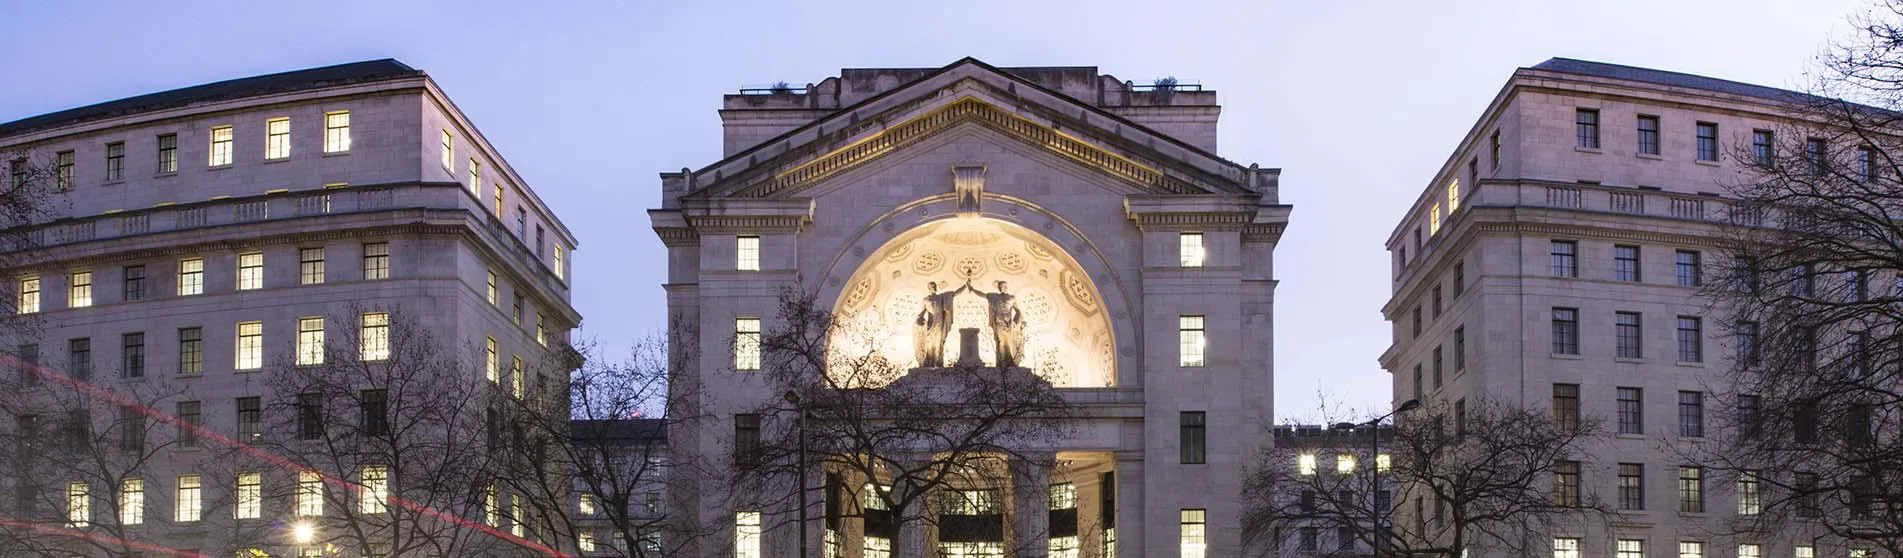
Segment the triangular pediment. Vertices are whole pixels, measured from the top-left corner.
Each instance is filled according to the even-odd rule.
[[[972,59],[966,59],[881,95],[858,103],[690,174],[689,198],[718,199],[792,198],[811,186],[966,124],[979,125],[1149,193],[1179,195],[1254,193],[1247,183],[1248,169],[1143,126]]]

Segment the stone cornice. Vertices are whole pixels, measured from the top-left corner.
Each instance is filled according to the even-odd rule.
[[[1242,233],[1242,241],[1246,243],[1268,243],[1273,244],[1278,243],[1286,228],[1286,223],[1271,223],[1269,224],[1252,224],[1245,227]]]
[[[654,227],[655,231],[665,246],[670,248],[699,246],[700,242],[699,234],[690,228],[682,227]]]
[[[724,215],[690,216],[686,219],[694,229],[701,232],[764,233],[796,233],[806,224],[810,222],[809,218],[803,215],[796,216],[784,215],[758,215],[744,216]]]
[[[1240,212],[1208,211],[1204,212],[1175,212],[1133,213],[1128,217],[1143,231],[1168,231],[1194,229],[1203,230],[1242,230],[1253,218],[1252,212]]]

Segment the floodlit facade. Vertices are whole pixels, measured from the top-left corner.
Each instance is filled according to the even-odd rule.
[[[1009,546],[1036,556],[1236,556],[1243,551],[1239,504],[1243,471],[1269,446],[1272,391],[1273,252],[1290,210],[1278,201],[1277,172],[1217,157],[1216,94],[1194,86],[1156,87],[1131,84],[1088,67],[998,68],[968,58],[941,68],[850,69],[808,87],[747,91],[724,98],[725,158],[697,170],[662,174],[661,205],[649,214],[669,253],[669,319],[688,328],[673,348],[695,352],[675,391],[696,394],[669,412],[702,418],[669,426],[673,460],[731,463],[737,438],[759,435],[758,409],[782,398],[762,377],[757,339],[775,329],[782,287],[817,294],[821,305],[869,336],[834,339],[829,350],[870,351],[919,370],[943,371],[962,361],[995,375],[999,361],[1031,370],[1079,405],[1085,418],[1062,444],[1046,448],[1061,468],[1030,467],[1002,485],[960,487],[965,504],[930,507],[940,517],[993,526],[974,537],[947,541],[930,529],[909,528],[893,541],[872,502],[842,500],[831,487],[812,499],[807,530],[809,556],[994,555]],[[719,473],[696,478],[677,471],[668,483],[675,516],[711,530],[682,549],[687,555],[711,557],[799,557],[800,526],[786,496],[729,493]],[[987,300],[1015,300],[1022,324],[1002,333],[985,320]],[[813,470],[813,487],[879,482]],[[931,332],[945,326],[979,332],[982,344]]]
[[[326,409],[324,402],[273,388],[284,369],[323,365],[345,341],[362,348],[353,358],[371,364],[392,358],[392,328],[421,327],[443,352],[469,363],[467,382],[486,382],[474,356],[484,340],[499,353],[539,363],[581,317],[568,305],[576,240],[428,76],[395,60],[377,60],[239,79],[127,98],[0,124],[0,148],[14,168],[55,167],[49,221],[31,231],[31,247],[6,274],[6,284],[31,328],[8,332],[8,401],[0,432],[19,443],[0,470],[0,516],[73,528],[59,533],[8,526],[0,548],[73,548],[163,556],[182,549],[223,557],[255,550],[277,556],[376,555],[381,547],[343,548],[334,518],[346,509],[389,514],[391,492],[409,482],[382,464],[335,472],[320,464],[276,460],[262,448],[345,428],[381,424],[383,401],[366,394],[362,409]],[[87,451],[98,456],[98,467],[75,465]]]

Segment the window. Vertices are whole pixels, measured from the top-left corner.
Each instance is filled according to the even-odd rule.
[[[385,242],[363,244],[363,279],[368,280],[378,280],[387,279],[390,273],[389,258],[389,244]]]
[[[1571,278],[1577,277],[1577,243],[1573,241],[1553,240],[1551,244],[1551,273],[1552,277]]]
[[[1815,550],[1813,546],[1805,545],[1799,545],[1794,548],[1794,558],[1815,558]]]
[[[124,142],[114,142],[106,145],[106,158],[105,172],[107,181],[118,181],[123,179],[124,147]]]
[[[119,492],[119,522],[123,525],[136,525],[143,524],[144,512],[144,484],[142,479],[133,478],[122,480]]]
[[[389,314],[380,312],[362,313],[360,320],[360,359],[364,361],[383,361],[390,357]]]
[[[527,242],[526,223],[526,209],[518,205],[517,209],[516,230],[519,239]]]
[[[500,516],[499,489],[497,483],[493,480],[486,483],[484,490],[484,512],[485,524],[491,527],[496,527],[500,525]]]
[[[1454,180],[1446,187],[1446,196],[1447,212],[1450,219],[1460,206],[1461,200],[1460,190],[1461,186],[1458,180]],[[1469,170],[1470,175],[1476,174],[1474,163],[1470,161]]]
[[[91,522],[89,486],[86,482],[70,482],[67,487],[67,526],[75,528],[88,526]]]
[[[1552,308],[1552,350],[1555,355],[1579,355],[1579,349],[1578,310],[1571,308],[1556,308]]]
[[[1763,504],[1761,483],[1757,474],[1752,471],[1741,471],[1737,477],[1738,515],[1756,515],[1761,513]]]
[[[202,496],[201,477],[197,475],[182,475],[177,478],[174,517],[174,521],[183,523],[196,522],[202,518]]]
[[[735,518],[735,558],[762,558],[762,534],[761,513],[757,511],[738,511]]]
[[[1443,315],[1443,304],[1442,289],[1441,285],[1436,284],[1432,290],[1432,296],[1431,296],[1433,315],[1436,320]]]
[[[1775,137],[1774,132],[1767,130],[1753,130],[1752,151],[1754,162],[1762,166],[1771,166],[1775,164]]]
[[[557,279],[565,279],[566,275],[565,266],[565,248],[559,244],[552,247],[551,258],[552,271]]]
[[[1676,252],[1675,267],[1675,275],[1677,286],[1697,287],[1702,285],[1702,269],[1700,253],[1695,251],[1680,250]]]
[[[1718,127],[1716,123],[1698,122],[1696,125],[1697,161],[1714,162],[1719,161],[1718,146]]]
[[[1185,267],[1201,267],[1205,264],[1206,254],[1204,243],[1203,232],[1184,232],[1179,234],[1179,250],[1180,266]]]
[[[1579,463],[1575,461],[1558,461],[1554,463],[1553,497],[1555,506],[1572,507],[1580,505],[1580,492]]]
[[[1204,333],[1204,317],[1199,315],[1179,316],[1179,366],[1186,367],[1201,367],[1205,365],[1205,357],[1206,341]]]
[[[1679,471],[1678,485],[1679,501],[1679,511],[1687,513],[1701,513],[1705,511],[1703,490],[1702,467],[1694,466],[1680,466]]]
[[[513,298],[512,309],[512,318],[514,325],[521,326],[524,312],[524,301],[518,288]]]
[[[1187,411],[1180,413],[1179,424],[1180,450],[1181,464],[1206,464],[1206,413],[1202,411]]]
[[[80,308],[89,307],[93,304],[92,287],[92,274],[89,270],[69,273],[69,287],[68,308]]]
[[[485,341],[484,356],[485,376],[493,384],[500,384],[499,354],[498,341],[493,337],[488,337]]]
[[[440,163],[444,169],[453,171],[453,145],[454,137],[449,130],[443,129],[441,132],[441,146]]]
[[[17,306],[17,313],[22,314],[36,313],[40,311],[40,279],[36,276],[31,276],[22,279],[19,284],[19,294]]]
[[[1677,347],[1677,360],[1681,362],[1702,362],[1702,318],[1691,316],[1678,316],[1677,321],[1676,337]]]
[[[1737,361],[1747,366],[1753,366],[1759,363],[1760,356],[1758,338],[1758,324],[1754,322],[1739,322],[1734,329],[1736,356]]]
[[[1659,117],[1651,115],[1638,115],[1637,120],[1637,147],[1638,153],[1648,155],[1660,155],[1659,138]]]
[[[198,295],[203,293],[204,283],[203,271],[204,267],[202,259],[194,258],[180,261],[178,269],[178,282],[177,291],[180,296]]]
[[[1685,541],[1679,542],[1679,558],[1704,558],[1705,552],[1705,546],[1703,542]]]
[[[1805,158],[1808,170],[1814,174],[1822,174],[1828,169],[1829,163],[1828,146],[1826,140],[1819,138],[1807,138],[1805,144]]]
[[[499,182],[492,182],[493,202],[493,208],[495,217],[499,220],[503,218],[504,202],[504,185]]]
[[[198,327],[188,327],[178,329],[179,349],[179,375],[194,376],[202,373],[203,360],[202,329]]]
[[[1585,149],[1596,149],[1600,148],[1599,135],[1599,113],[1597,109],[1576,109],[1576,125],[1577,147]]]
[[[335,111],[326,113],[325,118],[325,143],[324,152],[329,153],[338,153],[351,151],[350,113],[346,111]]]
[[[499,296],[498,279],[495,271],[492,269],[486,272],[486,288],[485,297],[486,301],[494,307],[499,307]]]
[[[261,368],[263,360],[262,349],[263,343],[262,322],[242,322],[237,325],[237,336],[235,370],[256,370]]]
[[[60,191],[69,190],[73,187],[76,158],[75,151],[62,151],[57,153],[55,157],[56,171],[56,186]]]
[[[145,374],[145,346],[143,332],[132,332],[122,334],[122,351],[121,376],[127,378],[142,378]]]
[[[359,474],[361,485],[359,496],[359,513],[368,514],[379,514],[387,511],[387,502],[389,495],[389,470],[387,466],[379,465],[362,465]]]
[[[1739,434],[1746,439],[1753,439],[1758,436],[1761,425],[1760,411],[1761,399],[1755,395],[1737,395],[1736,400],[1735,419],[1739,430]]]
[[[266,126],[266,152],[265,159],[270,160],[284,159],[289,157],[291,149],[290,119],[286,118],[267,119]]]
[[[144,452],[146,446],[145,442],[146,426],[145,416],[138,409],[131,407],[120,407],[118,421],[112,427],[120,430],[120,450],[135,456]]]
[[[1618,434],[1642,434],[1643,429],[1642,412],[1642,388],[1632,387],[1618,387],[1617,392],[1617,408]]]
[[[761,326],[759,318],[736,318],[735,323],[734,352],[734,366],[736,370],[748,371],[759,370],[761,365]]]
[[[534,246],[535,252],[538,258],[543,256],[546,244],[545,239],[545,230],[541,224],[537,224],[535,230],[536,232],[534,242]]]
[[[261,517],[262,491],[262,474],[255,472],[243,472],[238,475],[236,485],[234,518],[239,519],[257,519]]]
[[[92,359],[90,338],[69,339],[69,354],[67,362],[68,373],[75,379],[84,380],[90,380],[92,373]]]
[[[1453,366],[1456,371],[1464,370],[1465,364],[1465,343],[1464,326],[1455,327],[1453,338]]]
[[[1619,463],[1618,471],[1619,509],[1629,511],[1644,510],[1644,474],[1643,465],[1632,463]]]
[[[477,158],[473,157],[469,159],[469,176],[468,187],[472,195],[479,195],[481,191],[480,184],[480,178],[481,164]]]
[[[1640,253],[1639,247],[1635,246],[1618,245],[1614,247],[1615,262],[1614,269],[1614,279],[1620,281],[1637,282],[1641,280]]]
[[[1418,338],[1424,330],[1422,309],[1417,305],[1411,312],[1411,330],[1413,338]]]
[[[547,346],[547,336],[546,319],[545,314],[537,313],[535,325],[535,338],[537,343],[545,347]]]
[[[262,287],[263,279],[263,253],[245,253],[238,256],[238,290],[254,290]]]
[[[1424,378],[1422,369],[1420,365],[1416,364],[1413,371],[1413,399],[1419,399],[1422,397],[1424,388]]]
[[[1306,552],[1311,552],[1319,549],[1319,530],[1315,527],[1301,527],[1299,533],[1298,550]]]
[[[175,414],[179,417],[178,430],[178,442],[180,446],[189,448],[198,446],[198,429],[202,424],[201,405],[199,401],[180,401],[175,406]]]
[[[324,487],[322,475],[315,471],[305,470],[298,473],[297,488],[295,502],[295,514],[300,517],[315,517],[322,516],[324,512]]]
[[[210,144],[208,165],[214,167],[223,166],[232,164],[233,127],[229,126],[218,126],[210,129]]]
[[[122,301],[137,301],[145,298],[145,276],[146,272],[144,264],[122,267],[122,278],[123,282],[122,295]]]
[[[1500,166],[1502,149],[1501,134],[1500,130],[1496,129],[1492,133],[1489,138],[1490,170],[1497,170]]]
[[[296,410],[297,414],[297,432],[299,440],[316,440],[321,438],[324,434],[323,394],[319,393],[302,393],[297,396]]]
[[[1615,312],[1615,356],[1619,358],[1639,359],[1643,358],[1642,335],[1642,314],[1635,312]]]
[[[1206,550],[1206,509],[1181,509],[1180,516],[1181,558],[1204,558]]]
[[[1878,176],[1879,155],[1875,148],[1866,146],[1858,149],[1857,158],[1857,177],[1860,182],[1868,183],[1873,181]]]
[[[1581,540],[1577,538],[1553,538],[1553,558],[1581,558]]]
[[[387,391],[382,389],[363,390],[360,394],[360,429],[363,435],[370,436],[383,436],[389,432],[387,416]]]
[[[1318,468],[1316,455],[1310,453],[1299,454],[1297,466],[1299,474],[1305,476],[1314,475]]]
[[[314,248],[303,248],[299,249],[300,271],[300,284],[307,285],[322,284],[325,280],[325,249],[321,247]]]
[[[1704,437],[1704,416],[1703,393],[1698,391],[1679,391],[1678,396],[1678,409],[1681,437]]]
[[[162,174],[177,172],[177,134],[162,134],[157,137],[157,164],[158,172]]]
[[[1454,437],[1457,444],[1464,439],[1467,414],[1466,411],[1465,398],[1456,400],[1453,413],[1454,425]]]
[[[1437,387],[1441,385],[1444,377],[1443,370],[1443,347],[1437,345],[1433,351],[1431,360],[1433,376],[1435,383]]]
[[[761,451],[761,429],[760,416],[756,414],[736,414],[734,418],[734,425],[735,431],[734,440],[735,463],[746,468],[758,465]]]
[[[1556,427],[1566,430],[1573,430],[1578,428],[1580,424],[1579,389],[1578,384],[1569,384],[1555,383],[1552,389],[1554,421]]]
[[[262,434],[261,413],[261,399],[257,397],[242,397],[235,400],[238,440],[249,444],[261,441]]]
[[[522,399],[525,395],[525,386],[526,380],[523,366],[523,362],[520,355],[512,356],[511,378],[512,384],[512,394],[518,399]],[[545,385],[537,389],[545,388]]]
[[[1429,234],[1433,235],[1437,234],[1441,224],[1440,206],[1437,204],[1429,206]]]
[[[1796,402],[1792,420],[1792,426],[1794,441],[1803,444],[1812,443],[1816,441],[1820,411],[1816,400]]]

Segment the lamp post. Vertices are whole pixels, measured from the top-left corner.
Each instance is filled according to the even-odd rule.
[[[799,394],[795,391],[789,390],[783,396],[786,401],[793,405],[797,414],[796,421],[797,434],[799,438],[798,444],[797,465],[798,489],[797,500],[798,510],[797,514],[799,547],[798,554],[799,558],[808,558],[809,546],[807,523],[808,500],[806,480],[807,439],[805,424],[806,417]]]
[[[1365,426],[1369,427],[1372,453],[1370,457],[1373,463],[1370,467],[1370,474],[1372,489],[1370,493],[1374,533],[1372,548],[1374,557],[1380,558],[1383,544],[1385,538],[1384,521],[1387,509],[1380,505],[1379,496],[1381,486],[1380,475],[1379,428],[1381,422],[1400,413],[1417,409],[1421,404],[1418,399],[1410,399],[1398,405],[1390,412],[1361,424],[1344,422],[1333,425],[1332,430],[1351,430]]]

